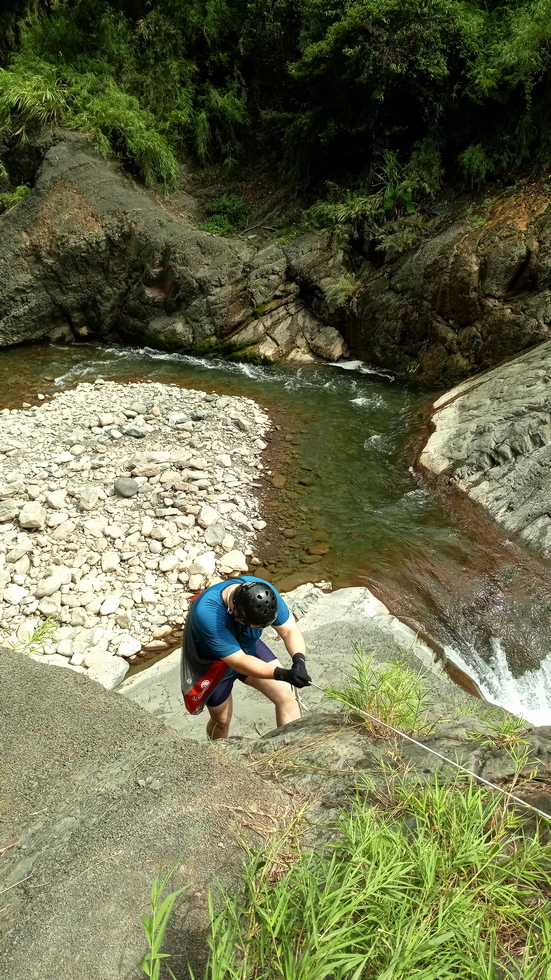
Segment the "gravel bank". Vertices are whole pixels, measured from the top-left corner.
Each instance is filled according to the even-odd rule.
[[[254,565],[253,542],[264,525],[255,502],[263,468],[261,456],[270,422],[266,414],[249,398],[222,396],[155,383],[122,384],[97,380],[60,393],[40,405],[0,412],[0,641],[28,649],[36,630],[45,626],[40,659],[86,673],[109,689],[118,686],[137,657],[174,646],[186,614],[188,594]]]

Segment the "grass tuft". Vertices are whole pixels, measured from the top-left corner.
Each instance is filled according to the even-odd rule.
[[[40,624],[28,638],[20,643],[14,642],[9,644],[13,650],[17,650],[28,655],[43,653],[44,642],[50,638],[59,625],[57,621],[48,617]]]
[[[389,731],[384,722],[406,734],[427,734],[434,726],[427,721],[427,712],[431,703],[423,689],[420,677],[401,662],[391,663],[383,667],[374,664],[374,658],[365,654],[362,647],[358,645],[355,650],[352,666],[347,678],[348,683],[341,691],[329,686],[325,690],[326,698],[343,704],[348,718],[354,718],[360,712],[367,712],[379,721],[372,721],[364,717],[362,719],[373,737],[389,738]]]
[[[181,860],[181,854],[169,871],[164,876],[157,876],[154,880],[151,887],[150,898],[151,913],[142,915],[142,922],[149,949],[142,959],[140,967],[151,980],[159,980],[162,961],[169,958],[171,954],[161,952],[161,947],[176,899],[185,891],[187,885],[168,893],[164,898],[163,894],[176,868]],[[170,977],[176,980],[172,971],[167,967]]]

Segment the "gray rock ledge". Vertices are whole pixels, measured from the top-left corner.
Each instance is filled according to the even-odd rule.
[[[551,342],[547,342],[502,365],[456,386],[435,402],[432,422],[435,430],[429,438],[419,459],[420,466],[454,483],[474,501],[483,506],[509,532],[519,534],[525,543],[537,549],[546,557],[551,556]]]

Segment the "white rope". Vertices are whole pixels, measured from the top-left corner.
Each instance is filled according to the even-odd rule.
[[[531,810],[548,821],[551,821],[551,815],[528,803],[512,793],[502,788],[462,765],[452,760],[421,742],[391,726],[365,711],[358,708],[354,707],[354,712],[364,716],[377,724],[382,725],[389,730],[400,737],[407,740],[463,772],[471,776],[487,786],[497,791],[517,803]],[[311,686],[325,693],[323,688],[312,682]],[[301,703],[299,698],[297,693],[297,700]]]

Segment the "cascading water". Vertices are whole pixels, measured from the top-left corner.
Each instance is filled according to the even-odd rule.
[[[498,637],[490,637],[492,653],[485,661],[472,646],[467,661],[455,647],[446,647],[446,653],[453,662],[475,680],[482,695],[489,702],[501,706],[535,726],[551,725],[551,654],[547,655],[535,669],[528,669],[515,677],[508,662],[506,651]]]
[[[4,406],[19,407],[37,391],[52,391],[99,377],[124,381],[148,379],[250,397],[262,402],[281,426],[269,451],[275,467],[285,476],[277,493],[272,488],[265,505],[277,516],[258,545],[274,583],[283,586],[325,577],[338,586],[365,585],[475,680],[484,697],[537,724],[551,724],[551,570],[548,563],[507,541],[475,507],[457,496],[449,500],[439,489],[420,480],[410,468],[410,441],[426,420],[426,403],[431,394],[393,380],[391,376],[355,362],[344,365],[261,366],[208,360],[147,350],[85,345],[54,347],[41,346],[4,351],[0,363]]]

